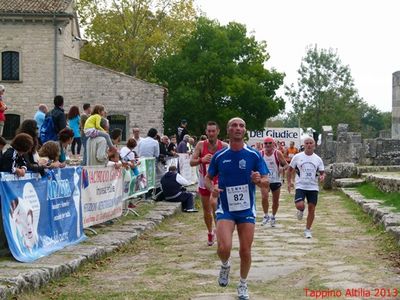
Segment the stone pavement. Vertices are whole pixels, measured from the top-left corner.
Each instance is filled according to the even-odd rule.
[[[130,220],[118,225],[107,226],[102,229],[102,233],[89,238],[85,241],[79,244],[67,247],[62,250],[56,252],[49,256],[39,259],[32,263],[21,263],[10,257],[0,259],[0,299],[5,299],[29,290],[34,290],[45,285],[50,281],[70,274],[75,271],[83,264],[88,261],[92,261],[98,259],[135,240],[145,232],[152,229],[166,218],[173,215],[180,210],[180,203],[156,202],[155,207],[152,211],[143,216],[141,220]]]
[[[372,224],[359,222],[347,206],[350,200],[336,192],[321,192],[316,218],[313,228],[313,239],[308,240],[303,237],[305,219],[298,221],[295,216],[295,212],[292,196],[283,191],[281,205],[277,217],[278,223],[276,228],[257,226],[253,250],[253,263],[249,278],[250,299],[305,299],[316,298],[317,293],[332,293],[324,299],[374,299],[375,289],[385,289],[386,297],[390,291],[391,296],[384,299],[398,299],[393,289],[400,288],[399,269],[388,259],[379,242],[382,233],[370,229]],[[52,295],[47,291],[43,294],[28,295],[21,299],[48,299],[50,294],[54,299],[142,299],[184,299],[209,300],[236,299],[236,285],[239,279],[238,241],[235,233],[232,263],[231,282],[225,289],[217,286],[217,277],[220,263],[216,254],[216,246],[206,247],[205,230],[201,213],[184,215],[179,214],[163,223],[157,230],[152,231],[139,243],[134,243],[123,253],[115,253],[100,269],[79,270],[76,280],[65,281],[51,286]],[[168,211],[172,213],[174,208],[162,203],[151,215],[151,223],[139,223],[132,221],[114,230],[108,237],[108,241],[99,236],[92,253],[98,248],[103,251],[111,251],[123,240],[134,240],[133,229],[151,227]],[[74,268],[73,262],[79,257],[89,257],[90,252],[80,256],[80,248],[49,256],[35,271],[46,275],[44,283],[51,274],[62,268],[68,272]],[[25,267],[25,264],[13,263],[14,267]],[[86,245],[79,245],[89,249],[93,239]],[[260,204],[258,214],[260,222],[262,214]],[[85,285],[80,281],[80,277],[85,277]],[[25,275],[21,279],[28,281],[29,276]],[[62,259],[70,263],[66,264],[59,263]]]
[[[392,267],[389,262],[384,260],[373,236],[369,234],[365,224],[360,223],[344,206],[342,197],[332,192],[322,193],[317,207],[312,239],[304,239],[303,234],[307,213],[302,221],[298,221],[295,216],[295,210],[292,200],[293,196],[284,191],[277,216],[278,223],[276,228],[272,228],[268,225],[264,227],[257,223],[253,252],[253,262],[248,279],[251,299],[307,299],[312,298],[312,292],[330,291],[330,298],[355,299],[372,299],[375,294],[375,289],[385,288],[390,290],[393,299],[400,299],[400,296],[393,297],[395,288],[400,289],[400,280],[399,271]],[[223,294],[217,293],[203,293],[190,298],[194,300],[225,300],[236,299],[236,294],[232,288]],[[231,286],[236,287],[239,277],[238,241],[235,236],[234,248],[232,260],[232,275]],[[198,270],[195,265],[192,271],[207,274],[210,270]],[[216,259],[214,275],[217,276],[219,263]],[[258,209],[259,220],[262,216],[261,205]]]

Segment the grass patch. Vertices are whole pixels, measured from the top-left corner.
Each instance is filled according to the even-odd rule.
[[[361,223],[365,225],[365,234],[373,235],[378,243],[379,247],[382,252],[383,253],[379,253],[391,261],[396,268],[400,268],[400,246],[394,236],[386,233],[383,225],[374,223],[373,218],[369,215],[365,213],[359,205],[347,197],[343,197],[343,193],[341,196],[344,200],[343,204],[346,209],[352,213],[357,220]]]
[[[400,193],[398,192],[392,192],[388,193],[380,191],[374,184],[368,183],[364,183],[356,188],[358,192],[366,198],[369,199],[377,199],[382,200],[384,201],[384,205],[387,206],[394,208],[395,212],[400,212]]]

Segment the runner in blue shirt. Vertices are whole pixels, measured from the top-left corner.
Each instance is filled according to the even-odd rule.
[[[230,263],[229,259],[232,247],[232,237],[236,224],[240,246],[239,252],[241,261],[240,266],[240,281],[237,289],[238,293],[239,299],[249,299],[247,284],[246,280],[251,264],[251,247],[254,235],[256,213],[255,198],[256,185],[260,187],[267,187],[269,184],[267,176],[269,172],[265,163],[259,152],[245,145],[243,138],[246,132],[245,121],[237,117],[230,120],[227,125],[227,131],[229,138],[229,147],[221,150],[215,153],[210,163],[205,181],[206,186],[211,192],[213,197],[218,197],[218,207],[216,211],[217,221],[217,229],[218,255],[222,263],[218,280],[219,286],[227,286],[229,281]],[[213,185],[212,180],[217,174],[219,179],[218,185]]]

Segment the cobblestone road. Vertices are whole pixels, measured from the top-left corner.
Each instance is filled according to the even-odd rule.
[[[276,228],[260,226],[259,222],[262,215],[260,206],[258,211],[259,217],[253,250],[253,263],[249,277],[249,287],[251,299],[316,299],[317,293],[330,292],[324,299],[383,299],[375,296],[376,289],[388,299],[399,299],[394,289],[400,289],[400,280],[399,271],[387,257],[380,242],[382,233],[373,229],[371,225],[358,221],[345,203],[350,201],[333,192],[325,192],[320,195],[313,231],[314,237],[310,240],[303,237],[305,218],[301,222],[296,219],[292,196],[283,191],[281,204],[277,217],[278,223]],[[227,288],[218,287],[216,280],[220,264],[216,252],[216,246],[206,247],[206,234],[201,213],[196,214],[180,214],[168,220],[155,231],[98,265],[85,268],[73,277],[52,285],[36,295],[21,297],[27,299],[52,298],[75,299],[186,299],[207,300],[236,299],[236,287],[239,277],[239,264],[236,231],[232,260],[231,282]]]

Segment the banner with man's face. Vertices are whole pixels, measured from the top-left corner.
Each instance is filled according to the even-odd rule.
[[[83,232],[80,197],[81,167],[58,169],[51,171],[43,178],[38,174],[28,174],[20,179],[14,175],[7,173],[1,173],[0,190],[3,224],[10,250],[15,259],[22,262],[31,262],[39,258],[61,249],[68,245],[78,243],[86,238]]]

